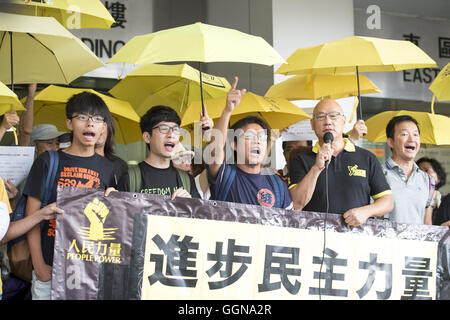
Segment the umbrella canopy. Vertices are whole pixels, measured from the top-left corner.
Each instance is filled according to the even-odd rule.
[[[251,35],[232,29],[205,24],[198,22],[197,23],[164,30],[134,37],[123,46],[119,50],[108,62],[128,62],[134,64],[142,64],[164,62],[188,61],[209,62],[238,62],[253,63],[267,65],[271,65],[279,63],[285,63],[284,59],[263,38]]]
[[[342,39],[315,46],[297,49],[287,60],[288,64],[282,65],[275,73],[288,75],[293,74],[332,74],[353,72],[356,71],[357,75],[358,100],[361,101],[360,95],[359,72],[390,71],[396,71],[415,68],[427,68],[437,67],[436,62],[417,46],[410,41],[402,40],[395,40],[370,37],[353,36]],[[362,118],[362,110],[360,106],[360,118]]]
[[[183,114],[189,104],[194,101],[201,100],[200,91],[199,71],[186,64],[172,65],[150,64],[142,66],[128,74],[125,78],[118,82],[109,92],[114,96],[123,100],[129,101],[140,117],[151,107],[155,105],[166,105],[172,107],[181,115]],[[203,93],[207,99],[225,96],[231,87],[228,81],[224,78],[202,73]]]
[[[6,3],[2,4],[2,11],[4,12],[24,15],[53,17],[67,29],[92,28],[98,28],[109,29],[115,21],[109,12],[100,0],[46,0],[36,1],[10,0]]]
[[[269,65],[286,62],[263,38],[251,35],[232,29],[214,26],[197,22],[197,23],[169,29],[134,37],[123,46],[108,62],[126,62],[134,64],[141,64],[182,61],[198,61],[201,75],[201,62],[239,62]],[[203,101],[203,90],[200,89],[203,115],[205,113]],[[202,88],[202,79],[200,75],[200,88]]]
[[[270,97],[277,97],[284,98],[288,100],[297,100],[308,99],[315,100],[325,98],[338,99],[353,96],[357,96],[358,92],[356,74],[340,74],[336,75],[314,75],[310,76],[306,75],[298,75],[290,78],[284,81],[271,86],[264,96]],[[376,93],[382,92],[366,77],[360,74],[360,90],[361,94]]]
[[[360,72],[391,71],[397,71],[415,68],[428,68],[437,67],[436,62],[432,59],[421,49],[410,41],[385,39],[372,37],[353,36],[342,39],[326,43],[316,46],[301,48],[297,50],[287,58],[288,64],[281,65],[275,73],[284,75],[312,73],[313,74],[332,74],[354,72],[357,66]]]
[[[399,111],[388,111],[382,112],[370,118],[365,122],[368,132],[365,138],[373,142],[386,142],[386,127],[388,123],[393,117],[403,115],[409,115],[418,121],[420,131],[421,143],[425,143],[437,145],[450,145],[450,136],[449,132],[450,124],[450,118],[444,115],[433,114],[424,112],[414,112],[406,110],[401,110]]]
[[[140,118],[128,102],[111,97],[97,92],[91,89],[73,88],[68,88],[51,85],[46,88],[35,95],[34,102],[34,125],[46,123],[54,124],[61,132],[67,130],[66,125],[66,116],[65,111],[66,103],[72,95],[86,91],[96,94],[102,98],[108,107],[114,120],[115,128],[115,143],[126,144],[142,140],[142,134],[139,125]]]
[[[240,104],[233,110],[230,121],[231,126],[235,122],[244,117],[250,115],[255,115],[263,118],[269,124],[272,129],[283,129],[299,121],[310,118],[310,116],[300,108],[287,100],[282,98],[275,98],[263,97],[248,91],[242,97]],[[226,97],[221,98],[211,99],[204,101],[208,109],[208,114],[211,119],[219,119],[226,103]],[[192,124],[198,120],[198,116],[201,109],[201,103],[198,101],[191,104],[183,116],[181,126],[187,126]]]
[[[25,110],[25,109],[22,104],[19,100],[16,94],[1,82],[0,83],[0,115],[2,115],[11,110],[21,111]]]
[[[432,103],[431,108],[433,114],[434,112],[434,104],[435,98],[442,101],[450,100],[450,63],[448,63],[439,73],[432,83],[429,88],[433,93]]]
[[[15,83],[50,83],[67,84],[82,75],[104,65],[86,45],[68,31],[52,17],[36,17],[4,13],[0,13],[0,80],[6,84]]]

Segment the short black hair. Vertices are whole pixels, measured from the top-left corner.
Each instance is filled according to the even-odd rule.
[[[110,114],[104,118],[107,125],[107,135],[104,146],[104,154],[107,159],[111,160],[114,155],[114,145],[115,129],[114,120],[111,114]]]
[[[407,121],[415,123],[420,133],[420,129],[417,120],[412,117],[408,115],[400,115],[402,116],[397,116],[392,118],[389,122],[386,127],[386,137],[389,138],[394,139],[395,127],[398,123],[405,122]]]
[[[416,161],[416,164],[419,165],[423,162],[429,162],[436,173],[440,181],[440,182],[436,184],[435,188],[438,189],[442,186],[446,184],[446,174],[445,170],[439,162],[435,159],[424,157],[422,157]]]
[[[180,126],[181,120],[179,116],[175,110],[167,106],[158,105],[151,108],[142,116],[140,122],[140,126],[142,133],[147,132],[151,135],[153,130],[154,126],[163,121],[166,122],[173,122]]]
[[[288,141],[283,141],[282,143],[282,147],[283,151],[285,151],[287,142],[290,142]],[[312,140],[306,140],[307,144],[307,146],[312,146]]]
[[[111,114],[106,104],[101,97],[94,93],[85,91],[74,95],[67,101],[66,106],[66,115],[67,119],[71,119],[75,113],[86,113],[92,115],[99,115],[106,119]]]

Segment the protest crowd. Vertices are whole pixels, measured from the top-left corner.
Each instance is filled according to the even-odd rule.
[[[17,127],[17,146],[33,146],[35,151],[34,160],[26,179],[15,185],[12,181],[0,179],[0,238],[2,245],[2,288],[0,294],[5,299],[51,300],[51,289],[55,234],[55,220],[65,212],[56,205],[58,186],[92,188],[104,191],[105,198],[114,192],[128,192],[160,195],[169,201],[179,198],[195,198],[207,201],[214,200],[289,210],[339,214],[349,227],[361,227],[373,218],[400,223],[450,227],[450,195],[440,193],[439,189],[446,184],[446,173],[441,163],[433,158],[417,157],[421,144],[422,128],[418,120],[409,115],[393,116],[385,125],[386,142],[392,154],[382,165],[372,152],[357,145],[370,130],[363,119],[356,120],[350,132],[345,132],[344,127],[348,120],[338,100],[326,97],[317,100],[309,121],[317,140],[283,140],[283,154],[287,164],[281,170],[272,169],[268,160],[277,138],[282,140],[280,130],[274,130],[266,119],[258,115],[245,115],[233,120],[234,113],[248,92],[240,86],[236,75],[227,91],[218,117],[210,117],[211,109],[204,108],[196,120],[204,139],[200,149],[184,143],[184,135],[193,133],[182,126],[180,111],[170,105],[146,105],[139,115],[140,139],[146,144],[147,154],[143,161],[127,161],[114,152],[118,131],[116,117],[111,108],[100,95],[87,90],[72,94],[64,103],[64,132],[57,128],[54,121],[35,121],[37,83],[29,84],[22,112],[11,110],[3,113],[0,125],[0,140]],[[13,263],[14,255],[30,253],[31,274],[23,275]],[[121,129],[119,133],[126,138],[128,131]],[[232,155],[225,151],[229,147]]]

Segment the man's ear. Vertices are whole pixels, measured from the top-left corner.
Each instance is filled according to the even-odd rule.
[[[69,130],[69,131],[73,131],[72,122],[72,120],[70,119],[66,119],[66,125]]]
[[[235,140],[231,141],[230,145],[233,150],[236,151],[237,151],[237,146],[235,141],[233,141]]]
[[[394,142],[392,138],[387,138],[386,142],[391,149],[392,151],[394,143]]]
[[[151,138],[151,134],[150,136],[149,132],[145,131],[144,133],[143,131],[142,137],[143,135],[143,140],[144,140],[146,144],[150,144]]]

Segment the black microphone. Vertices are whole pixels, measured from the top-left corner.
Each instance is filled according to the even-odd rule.
[[[325,144],[329,144],[331,145],[334,139],[334,137],[332,133],[330,132],[326,132],[324,136],[323,135],[323,140]],[[327,169],[328,167],[329,161],[328,160],[325,162]]]

